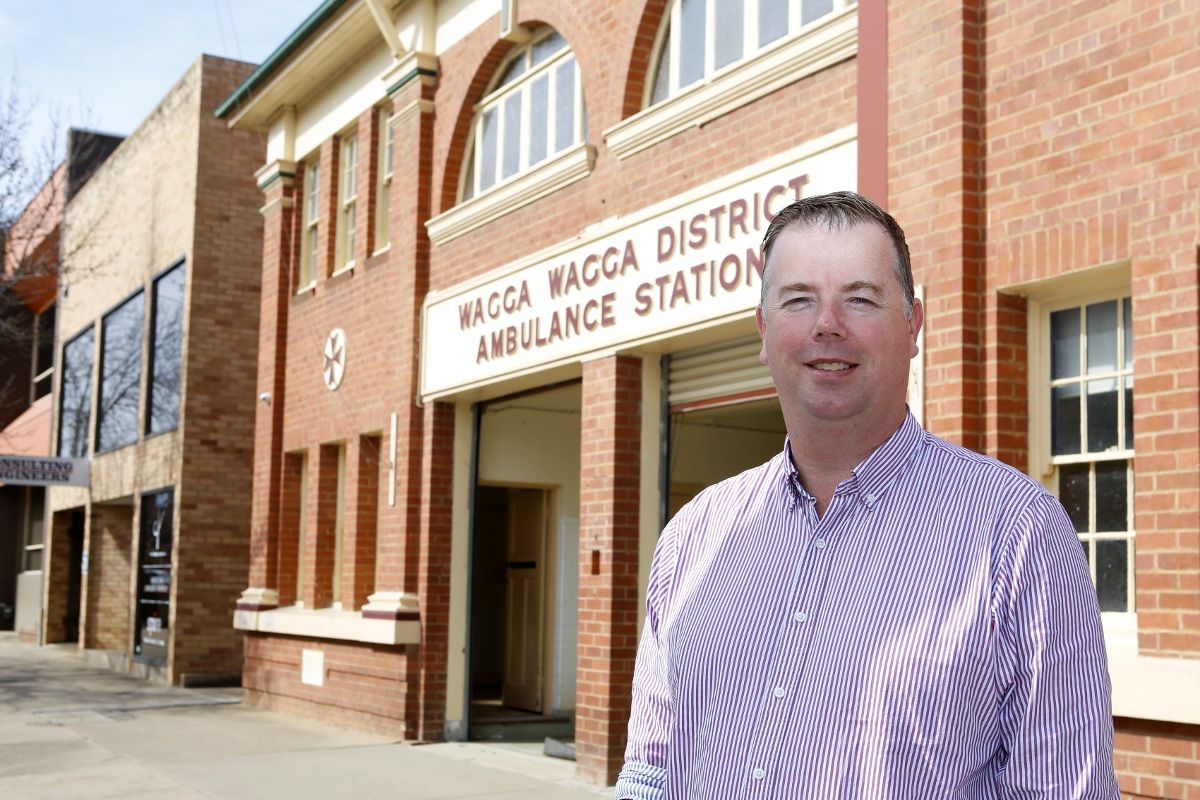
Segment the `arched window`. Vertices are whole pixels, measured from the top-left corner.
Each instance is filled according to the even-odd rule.
[[[855,0],[673,0],[659,36],[656,64],[648,105],[656,104],[742,60],[749,58],[779,41],[796,36],[804,29],[832,14],[855,4]]]
[[[582,141],[586,125],[579,71],[572,52],[561,35],[548,27],[534,33],[533,38],[504,62],[487,94],[476,108],[460,194],[461,200],[468,200],[524,172]]]

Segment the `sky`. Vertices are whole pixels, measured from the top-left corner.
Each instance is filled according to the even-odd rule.
[[[25,137],[27,150],[35,151],[46,143],[54,129],[52,119],[57,119],[60,133],[56,147],[60,157],[66,128],[71,126],[127,135],[147,116],[202,52],[261,64],[319,5],[321,0],[19,0],[0,0],[0,95],[8,96],[15,76],[21,95],[34,103]]]

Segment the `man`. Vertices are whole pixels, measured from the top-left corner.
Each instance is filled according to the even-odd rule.
[[[1110,690],[1098,607],[1082,548],[1060,503],[1039,485],[1015,470],[926,434],[906,409],[907,376],[924,313],[914,294],[907,244],[894,219],[864,197],[845,192],[800,200],[776,215],[765,236],[763,290],[757,316],[762,360],[772,372],[788,434],[784,451],[766,464],[709,488],[679,512],[662,533],[650,572],[646,623],[637,659],[626,762],[617,785],[616,798],[816,798],[1120,798],[1112,769]]]

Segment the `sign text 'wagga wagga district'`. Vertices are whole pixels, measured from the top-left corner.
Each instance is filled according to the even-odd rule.
[[[762,234],[772,218],[784,205],[801,198],[808,176],[801,174],[772,186],[657,225],[650,248],[636,230],[614,241],[598,241],[530,274],[524,273],[505,285],[494,286],[458,303],[459,330],[477,332],[476,365],[541,348],[617,325],[620,312],[626,310],[641,319],[708,302],[759,285],[763,267],[759,246]],[[556,305],[542,310],[537,298],[547,298]]]

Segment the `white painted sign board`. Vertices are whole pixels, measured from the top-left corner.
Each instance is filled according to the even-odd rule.
[[[0,455],[0,484],[34,486],[75,486],[86,487],[89,483],[89,460],[85,458],[64,458],[45,456]]]
[[[662,338],[747,315],[757,305],[761,288],[759,247],[769,221],[784,206],[801,197],[856,187],[855,128],[847,128],[631,215],[602,223],[578,237],[445,292],[431,293],[423,312],[420,395],[427,400],[565,363],[601,356],[620,347]]]

